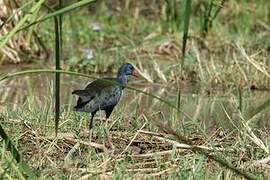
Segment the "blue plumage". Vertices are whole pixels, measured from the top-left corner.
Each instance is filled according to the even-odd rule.
[[[138,73],[132,65],[127,62],[120,67],[116,78],[108,78],[98,79],[88,84],[84,90],[75,90],[71,93],[79,96],[77,104],[74,108],[75,111],[91,113],[91,117],[89,127],[90,130],[92,127],[93,119],[97,111],[104,110],[106,115],[106,120],[110,116],[114,108],[118,103],[122,95],[123,88],[121,85],[127,84],[128,78],[129,75],[138,76]]]

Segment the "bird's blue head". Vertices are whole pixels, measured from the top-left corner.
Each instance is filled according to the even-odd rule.
[[[133,65],[129,63],[127,63],[123,64],[119,69],[118,72],[117,77],[122,83],[126,84],[127,82],[127,76],[131,75],[134,76],[138,77],[139,75],[138,71],[135,69]]]

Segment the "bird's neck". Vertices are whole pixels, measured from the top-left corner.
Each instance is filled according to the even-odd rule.
[[[121,75],[117,76],[117,82],[123,85],[126,85],[128,81],[128,76],[126,75]]]

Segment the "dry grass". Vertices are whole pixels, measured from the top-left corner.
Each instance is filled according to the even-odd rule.
[[[1,122],[6,128],[8,133],[11,134],[25,160],[34,169],[40,171],[42,177],[59,178],[61,174],[72,179],[77,178],[86,179],[92,177],[105,178],[128,177],[138,178],[149,177],[169,177],[173,178],[180,177],[189,177],[194,173],[195,177],[213,177],[223,172],[223,173],[233,175],[221,167],[209,157],[192,152],[194,145],[199,148],[208,152],[213,155],[218,154],[230,159],[233,164],[239,168],[248,170],[252,172],[265,172],[269,168],[267,154],[261,146],[254,146],[254,139],[249,139],[249,133],[245,134],[237,131],[228,133],[221,128],[213,130],[207,134],[208,138],[201,136],[196,132],[189,132],[188,139],[193,145],[181,143],[171,134],[168,134],[168,130],[164,131],[156,130],[154,131],[149,129],[149,121],[145,121],[135,130],[131,131],[125,130],[126,123],[116,124],[111,120],[111,128],[112,140],[115,148],[113,152],[108,151],[106,142],[103,138],[104,135],[102,126],[103,122],[96,119],[96,126],[95,130],[96,136],[93,140],[93,142],[89,142],[87,130],[78,131],[73,128],[64,133],[61,127],[57,138],[54,137],[53,130],[53,122],[48,124],[44,130],[43,124],[36,124],[26,119],[10,119],[2,117]],[[144,119],[151,117],[143,115]],[[264,156],[266,159],[256,159]],[[253,134],[257,140],[262,141]]]

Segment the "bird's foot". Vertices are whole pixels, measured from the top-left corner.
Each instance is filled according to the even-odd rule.
[[[107,142],[105,143],[108,143],[109,147],[109,149],[112,153],[114,150],[114,148],[111,136],[109,130],[108,122],[108,118],[106,118],[105,125],[106,140]]]
[[[97,138],[97,134],[92,130],[87,129],[83,129],[81,133],[80,132],[80,137],[81,137],[89,139],[90,142],[92,142],[96,140]]]
[[[114,151],[114,146],[112,142],[111,141],[110,139],[108,143],[109,143],[109,148],[113,153]]]
[[[115,149],[113,145],[111,147],[109,144],[109,147],[105,147],[107,153],[109,154],[113,154]]]
[[[115,149],[110,137],[107,137],[106,141],[105,139],[104,142],[104,146],[106,147],[106,151],[111,154],[113,154]]]
[[[111,122],[111,119],[107,118],[102,118],[101,120],[105,122]]]

